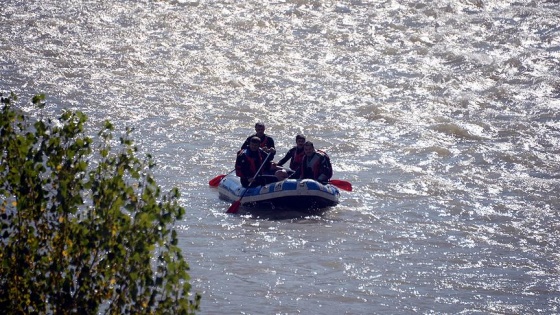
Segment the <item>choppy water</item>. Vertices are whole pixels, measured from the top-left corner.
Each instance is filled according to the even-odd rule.
[[[558,1],[459,0],[455,1],[330,1],[308,0],[264,1],[107,1],[29,1],[3,0],[0,4],[0,90],[14,90],[23,100],[40,91],[48,94],[47,114],[67,108],[81,110],[88,114],[93,132],[106,117],[122,129],[131,125],[143,150],[154,154],[159,163],[158,182],[165,187],[178,186],[189,214],[181,225],[183,249],[190,263],[194,289],[203,295],[202,314],[560,314],[560,75],[560,7]],[[225,215],[229,203],[219,200],[216,191],[208,187],[208,179],[232,170],[235,152],[258,120],[265,122],[281,156],[293,143],[295,134],[301,132],[331,155],[336,178],[352,181],[354,193],[342,192],[342,203],[320,217],[293,219]]]

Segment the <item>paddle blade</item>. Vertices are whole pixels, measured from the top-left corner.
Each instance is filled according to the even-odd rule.
[[[329,183],[343,190],[348,191],[352,191],[352,185],[350,182],[342,180],[332,179],[334,180],[330,180]]]
[[[209,185],[212,187],[217,187],[221,181],[226,175],[222,174],[223,175],[219,175],[209,181]]]
[[[227,213],[237,213],[241,204],[241,201],[239,200],[237,200],[230,206],[226,212]]]

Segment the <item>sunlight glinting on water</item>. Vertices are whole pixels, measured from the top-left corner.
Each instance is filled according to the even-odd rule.
[[[190,216],[179,225],[192,268],[194,288],[203,291],[203,313],[304,313],[375,313],[549,313],[558,311],[559,218],[558,212],[560,80],[558,75],[560,15],[555,1],[419,1],[184,1],[6,1],[0,15],[11,23],[2,23],[0,70],[4,76],[0,88],[28,95],[45,91],[49,97],[44,115],[70,109],[85,111],[96,131],[103,120],[111,119],[120,131],[129,126],[143,151],[153,153],[158,163],[157,177],[164,187],[179,186]],[[294,145],[294,135],[302,133],[331,156],[335,177],[352,182],[355,191],[341,193],[341,203],[323,216],[293,219],[225,215],[229,203],[218,199],[216,191],[207,187],[208,179],[232,170],[236,153],[258,120],[266,123],[268,133],[274,137],[279,157]],[[39,116],[30,106],[26,112]]]

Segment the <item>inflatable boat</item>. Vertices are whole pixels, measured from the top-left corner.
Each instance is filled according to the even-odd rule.
[[[232,175],[228,175],[221,180],[218,186],[218,190],[220,199],[228,201],[235,202],[241,198],[241,205],[246,207],[257,206],[266,206],[276,208],[283,208],[313,212],[319,212],[323,209],[337,205],[339,202],[340,192],[338,188],[331,184],[322,184],[314,180],[308,179],[288,179],[261,186],[251,187],[245,192],[246,188],[242,187],[239,177]]]

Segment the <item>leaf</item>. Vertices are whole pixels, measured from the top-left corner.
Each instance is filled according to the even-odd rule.
[[[111,145],[113,123],[106,121],[96,140],[87,138],[85,128],[86,116],[79,112],[64,111],[58,118],[34,119],[32,123],[23,115],[15,111],[15,95],[2,97],[3,107],[0,112],[0,208],[2,244],[0,255],[0,290],[11,294],[0,294],[0,305],[5,309],[19,310],[23,313],[97,313],[101,304],[108,310],[131,310],[157,304],[159,313],[176,313],[179,304],[186,314],[193,313],[199,307],[200,295],[189,301],[190,289],[188,267],[181,254],[177,232],[172,229],[172,224],[186,212],[179,204],[179,191],[176,187],[164,195],[151,172],[156,165],[151,155],[140,161],[135,155],[138,151],[128,131],[114,149]],[[37,94],[32,101],[38,107],[44,106],[45,94]],[[165,302],[155,303],[155,296],[165,297]]]

